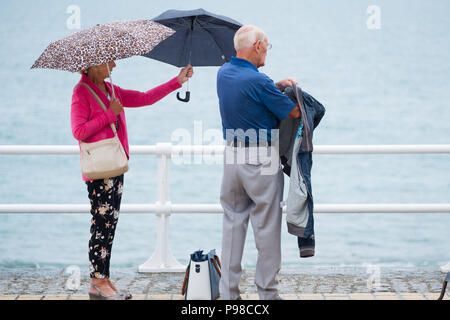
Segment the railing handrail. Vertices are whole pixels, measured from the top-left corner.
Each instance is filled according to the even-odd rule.
[[[313,153],[322,154],[443,154],[450,153],[450,144],[395,144],[391,145],[314,145],[314,149]],[[149,155],[186,153],[197,154],[216,154],[223,153],[224,145],[173,145],[169,143],[159,143],[155,145],[130,145],[130,153],[135,154],[145,154]],[[58,154],[62,155],[67,154],[79,154],[79,147],[76,145],[0,145],[0,154],[14,154],[18,155],[25,154]]]
[[[314,204],[314,213],[450,213],[450,203],[384,203],[368,204],[337,203],[333,204]],[[150,214],[223,214],[223,209],[220,204],[172,204],[169,202],[164,205],[154,204],[122,204],[120,212],[125,213]],[[0,214],[4,213],[42,214],[65,213],[74,214],[89,213],[90,208],[90,204],[0,204]],[[283,213],[286,213],[286,207],[283,207]]]

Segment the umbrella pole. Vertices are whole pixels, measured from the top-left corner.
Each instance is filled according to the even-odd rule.
[[[189,102],[190,100],[189,82],[189,77],[187,80],[187,87],[186,91],[185,96],[184,98],[181,97],[179,92],[177,92],[177,99],[180,101],[185,102]],[[189,58],[189,65],[191,62],[191,58]]]
[[[190,99],[189,83],[189,79],[188,77],[187,84],[187,89],[185,94],[185,98],[181,98],[181,97],[178,91],[177,93],[177,99],[180,101],[184,102],[188,102]],[[192,34],[194,27],[194,19],[192,19],[191,22],[191,31],[189,35],[190,39],[190,47],[189,56],[189,60],[188,64],[191,64],[192,46]]]
[[[109,63],[107,62],[106,64],[108,73],[110,80],[112,92],[112,98],[115,99],[115,95],[114,88],[111,76],[110,68],[109,67]]]

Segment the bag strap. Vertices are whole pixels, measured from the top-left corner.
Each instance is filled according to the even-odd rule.
[[[186,291],[187,282],[189,274],[190,264],[190,262],[188,266],[187,266],[184,279],[181,292],[182,295],[185,295]]]
[[[219,276],[220,278],[221,276],[221,272],[218,266],[217,267],[217,263],[215,259],[211,258],[210,259],[211,263],[212,263],[216,270]]]
[[[221,264],[218,256],[216,255],[214,255],[215,260],[216,259],[220,269],[221,269]]]
[[[447,282],[448,281],[444,280],[440,295],[437,300],[442,300],[445,294],[447,286]]]
[[[107,109],[103,102],[89,85],[83,82],[79,82],[75,87],[76,88],[77,86],[82,85],[87,88],[95,99],[105,112],[107,111]],[[112,129],[114,134],[117,135],[117,131],[115,126],[112,122],[110,125]]]

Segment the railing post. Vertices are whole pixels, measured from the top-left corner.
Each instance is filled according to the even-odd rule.
[[[171,252],[168,241],[168,229],[169,219],[171,212],[171,204],[169,200],[169,166],[172,149],[172,143],[157,143],[156,148],[158,163],[157,171],[158,177],[158,200],[156,203],[158,222],[157,239],[155,251],[151,257],[143,264],[138,267],[138,272],[184,272],[185,266],[178,262]]]

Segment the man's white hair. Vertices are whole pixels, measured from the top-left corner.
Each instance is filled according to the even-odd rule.
[[[236,51],[252,47],[255,42],[259,40],[262,42],[265,40],[266,36],[263,30],[253,25],[245,25],[240,28],[236,31],[234,38],[234,46]]]

